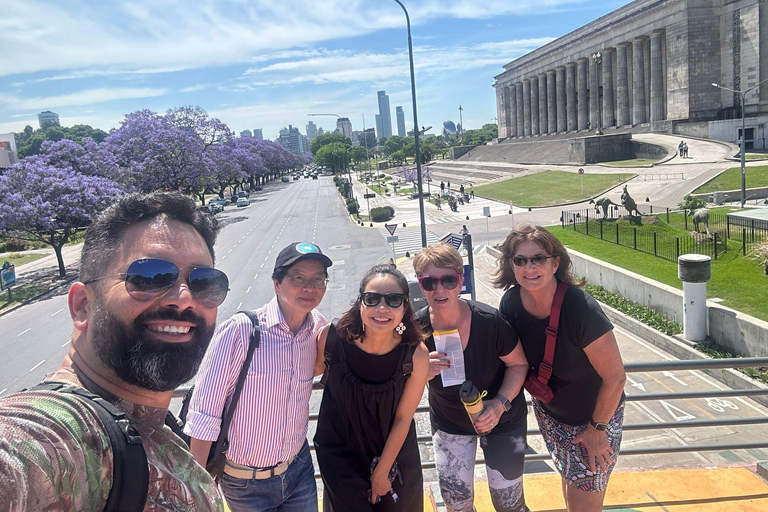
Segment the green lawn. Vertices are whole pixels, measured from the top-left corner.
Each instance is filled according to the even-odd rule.
[[[635,158],[637,159],[622,160],[618,161],[600,162],[603,164],[611,166],[624,167],[636,167],[649,165],[654,163],[659,160],[649,159]]]
[[[551,170],[474,188],[477,195],[507,203],[511,201],[517,206],[543,206],[559,204],[576,201],[596,196],[630,178],[634,175],[626,173],[608,174],[583,174],[584,193],[582,194],[580,174],[575,173]]]
[[[6,261],[7,261],[14,265],[18,268],[22,265],[39,259],[46,256],[46,254],[30,253],[11,253],[10,255],[4,258],[0,259],[0,265]]]
[[[718,191],[737,190],[741,189],[741,175],[739,166],[728,169],[710,181],[694,190],[694,193],[710,193]],[[768,166],[757,166],[753,167],[747,167],[746,174],[746,184],[747,188],[760,187],[768,186]]]
[[[743,257],[740,252],[734,248],[719,256],[718,260],[712,260],[712,278],[707,284],[708,298],[718,297],[724,300],[723,305],[756,317],[768,321],[768,301],[765,300],[768,277],[760,263],[748,257]],[[674,287],[682,290],[682,282],[678,279],[676,263],[652,256],[635,250],[556,226],[549,228],[565,245],[575,250]]]

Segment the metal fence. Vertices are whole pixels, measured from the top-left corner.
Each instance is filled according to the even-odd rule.
[[[682,254],[703,254],[717,259],[719,255],[727,251],[727,245],[728,241],[725,229],[715,230],[710,229],[709,235],[705,233],[696,233],[686,236],[676,236],[666,235],[632,226],[621,225],[609,219],[604,220],[600,214],[596,214],[595,210],[586,209],[577,211],[563,211],[561,218],[561,227],[572,229],[577,232],[639,251],[674,262]],[[666,208],[661,210],[657,209],[657,214],[666,216],[668,223],[675,217],[675,213]],[[652,212],[652,205],[644,208]],[[617,208],[619,216],[623,207]],[[682,212],[678,215],[685,216]]]

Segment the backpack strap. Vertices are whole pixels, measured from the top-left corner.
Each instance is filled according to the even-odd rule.
[[[113,454],[113,481],[104,510],[104,512],[141,512],[144,508],[148,491],[149,473],[147,458],[139,432],[131,425],[127,416],[124,412],[100,396],[73,384],[57,383],[44,383],[29,389],[31,391],[51,391],[70,394],[93,405],[108,435]]]
[[[338,337],[337,331],[338,317],[329,324],[324,351],[324,359],[325,369],[320,381],[320,385],[324,387],[328,380],[330,367],[336,346]]]
[[[551,307],[549,326],[545,329],[546,335],[546,341],[544,357],[538,368],[538,378],[542,383],[546,385],[552,373],[554,356],[559,324],[561,308],[565,295],[569,286],[559,281],[557,287]]]

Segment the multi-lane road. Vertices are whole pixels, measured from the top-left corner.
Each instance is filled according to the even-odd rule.
[[[339,315],[348,308],[356,293],[360,276],[375,263],[382,262],[391,257],[391,250],[379,231],[359,228],[351,221],[330,178],[317,180],[303,179],[298,181],[270,183],[263,191],[251,195],[250,205],[242,208],[228,206],[225,212],[216,215],[222,227],[215,249],[217,266],[229,275],[231,291],[219,310],[219,319],[225,319],[241,308],[256,308],[269,301],[275,295],[271,277],[275,259],[279,251],[291,242],[304,241],[315,242],[335,263],[329,270],[330,283],[319,309],[329,319]],[[57,368],[68,349],[72,326],[65,293],[25,306],[0,318],[0,396],[36,384],[46,374]]]

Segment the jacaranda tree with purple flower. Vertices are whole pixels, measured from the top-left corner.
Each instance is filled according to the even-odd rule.
[[[75,171],[72,166],[56,167],[47,162],[44,156],[31,156],[24,159],[9,169],[0,179],[0,231],[2,235],[28,241],[42,242],[53,247],[57,257],[60,277],[65,277],[65,268],[61,249],[76,231],[84,228],[121,193],[119,185],[113,181],[104,177],[88,175]]]

